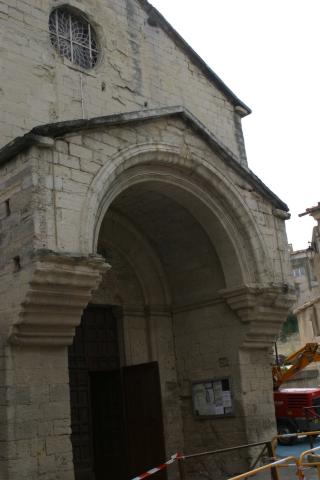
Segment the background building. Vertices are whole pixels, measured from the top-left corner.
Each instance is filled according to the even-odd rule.
[[[295,278],[296,285],[299,277],[299,302],[296,304],[295,313],[298,317],[301,340],[304,344],[307,341],[320,341],[320,291],[318,278],[320,278],[320,231],[319,227],[320,211],[320,204],[315,207],[308,208],[305,213],[313,217],[319,224],[313,228],[311,246],[304,252],[304,268],[301,262],[302,259],[295,257],[293,263],[293,275],[305,274]]]
[[[320,343],[319,303],[320,301],[320,288],[318,279],[320,274],[319,265],[319,225],[314,227],[312,234],[312,240],[308,248],[304,250],[294,251],[290,245],[290,259],[296,296],[296,300],[292,308],[292,312],[289,316],[282,329],[277,342],[278,352],[285,356],[289,355],[298,350],[307,343],[312,342]],[[313,362],[308,368],[301,372],[289,382],[290,385],[303,386],[315,386],[319,385],[319,365]],[[309,214],[318,220],[319,212],[319,205],[306,210],[305,214]]]

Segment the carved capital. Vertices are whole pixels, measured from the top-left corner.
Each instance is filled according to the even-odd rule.
[[[26,345],[50,345],[65,346],[72,344],[75,328],[80,322],[83,309],[86,307],[91,297],[92,291],[98,287],[103,273],[111,267],[99,256],[92,256],[86,257],[61,254],[45,251],[39,251],[33,258],[30,271],[30,280],[25,297],[22,303],[18,321],[12,327],[9,339],[13,344]]]
[[[238,317],[245,325],[245,335],[242,348],[269,348],[274,342],[283,323],[286,319],[291,307],[295,300],[294,290],[286,285],[271,284],[273,285],[246,285],[239,288],[224,290],[220,292],[223,298],[233,311],[235,311]]]

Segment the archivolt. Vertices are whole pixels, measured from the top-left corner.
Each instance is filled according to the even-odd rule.
[[[208,160],[195,154],[182,156],[180,148],[163,144],[146,144],[134,146],[120,152],[108,161],[93,180],[88,191],[81,218],[80,244],[82,253],[95,253],[101,224],[110,205],[118,195],[129,187],[141,182],[151,182],[155,185],[165,183],[168,194],[184,205],[200,223],[210,238],[219,256],[228,287],[255,282],[263,283],[265,272],[271,269],[268,263],[265,244],[251,213],[231,181]]]

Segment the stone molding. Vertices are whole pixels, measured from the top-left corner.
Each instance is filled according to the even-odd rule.
[[[319,305],[320,308],[320,296],[318,296],[312,299],[300,306],[296,308],[293,312],[296,316],[297,315],[310,308],[311,307],[315,307]]]
[[[268,348],[272,347],[278,333],[290,310],[296,298],[292,289],[286,284],[272,284],[270,285],[247,285],[232,289],[224,290],[220,292],[222,297],[239,318],[246,327],[243,342],[241,348]]]
[[[174,314],[181,313],[185,312],[198,310],[203,309],[217,305],[224,304],[224,300],[220,296],[216,296],[211,298],[200,302],[196,302],[191,304],[187,304],[180,306],[176,307],[176,306],[172,308],[173,315]]]
[[[148,142],[144,144],[136,144],[115,153],[93,178],[84,201],[80,219],[79,250],[84,253],[96,251],[101,226],[106,214],[115,198],[128,188],[145,181],[165,183],[179,192],[186,193],[184,201],[188,198],[189,203],[183,203],[189,210],[194,209],[193,213],[198,220],[207,213],[212,215],[212,221],[204,220],[209,235],[221,260],[225,274],[227,285],[263,281],[266,271],[272,271],[272,265],[265,239],[261,232],[253,215],[236,187],[212,160],[212,158],[193,149],[187,154],[181,150],[181,145]],[[224,238],[223,242],[213,242],[218,235]],[[234,253],[232,263],[230,259],[230,252]],[[245,248],[242,240],[245,236]],[[235,283],[230,281],[236,277]],[[196,206],[201,204],[201,208]]]
[[[19,315],[19,321],[13,325],[10,333],[9,340],[12,344],[23,345],[54,346],[66,346],[72,343],[76,326],[80,323],[82,312],[90,300],[92,291],[97,288],[101,280],[102,274],[111,267],[99,256],[93,256],[84,257],[43,251],[38,253],[34,256],[32,264],[31,277],[24,300],[21,304],[21,309]]]
[[[137,317],[146,316],[160,316],[158,317],[166,316],[170,316],[172,312],[171,306],[161,304],[159,305],[138,305],[128,304],[123,306],[122,311],[124,316],[132,317],[139,316]]]

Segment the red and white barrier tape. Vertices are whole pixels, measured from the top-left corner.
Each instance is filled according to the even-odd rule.
[[[132,480],[142,480],[168,467],[168,465],[172,464],[178,459],[184,458],[182,457],[184,456],[176,452],[171,458],[171,459],[155,468],[151,469],[144,473],[138,476],[133,478]]]

